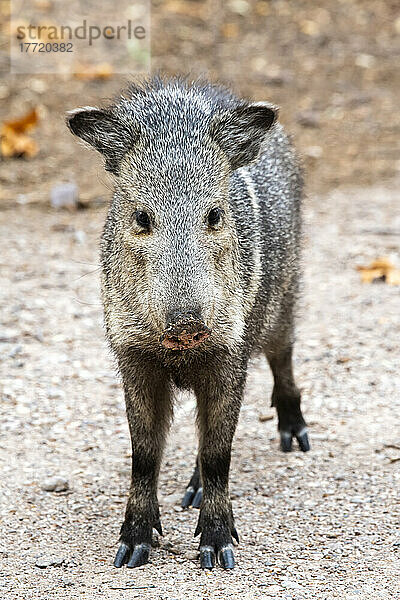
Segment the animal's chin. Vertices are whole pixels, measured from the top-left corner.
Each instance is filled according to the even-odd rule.
[[[171,350],[180,351],[184,351],[201,346],[206,339],[210,336],[210,330],[205,330],[194,334],[188,333],[184,331],[178,336],[165,334],[161,337],[160,341],[163,347]]]

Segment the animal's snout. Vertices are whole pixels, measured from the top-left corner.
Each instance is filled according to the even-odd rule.
[[[196,347],[209,337],[211,331],[204,323],[196,312],[191,311],[183,312],[176,311],[169,314],[167,321],[167,326],[163,334],[160,339],[162,345],[166,348],[177,350],[183,350]]]

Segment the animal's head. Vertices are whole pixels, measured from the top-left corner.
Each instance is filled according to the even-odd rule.
[[[228,328],[232,337],[239,337],[241,332],[234,332],[233,318],[240,303],[238,259],[239,254],[237,227],[229,200],[230,175],[233,171],[254,161],[258,156],[267,132],[276,120],[276,108],[266,103],[245,103],[227,95],[218,97],[214,88],[190,87],[174,82],[165,85],[132,89],[130,96],[105,109],[87,107],[73,111],[68,116],[68,125],[73,133],[102,153],[105,159],[105,169],[114,174],[116,191],[109,218],[111,230],[107,234],[106,262],[114,274],[114,285],[118,284],[120,295],[133,314],[152,329],[166,348],[181,350],[199,345],[213,332],[214,338]]]

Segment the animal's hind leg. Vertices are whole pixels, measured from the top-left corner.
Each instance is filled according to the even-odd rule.
[[[292,361],[292,346],[290,345],[283,350],[272,352],[266,350],[266,355],[274,377],[274,384],[271,405],[276,407],[278,418],[278,427],[280,434],[280,442],[282,451],[287,452],[291,451],[293,436],[297,439],[300,449],[305,452],[310,450],[306,423],[303,417],[300,406],[301,400],[301,394],[295,383],[293,374]]]
[[[181,504],[182,508],[187,508],[191,506],[195,508],[199,508],[201,504],[202,498],[202,494],[203,490],[201,482],[199,467],[198,457],[197,456],[195,468],[193,474],[187,487]]]

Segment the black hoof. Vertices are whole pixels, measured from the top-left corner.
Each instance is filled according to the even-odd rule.
[[[306,452],[310,450],[310,445],[307,430],[305,427],[303,430],[296,434],[296,438],[298,442],[300,449],[304,452]]]
[[[130,553],[130,548],[126,544],[122,542],[117,552],[113,565],[118,568],[122,567],[128,561]]]
[[[232,544],[229,544],[219,549],[217,553],[218,557],[218,561],[221,567],[225,569],[233,569],[235,566],[235,562],[233,548]],[[200,565],[202,569],[210,570],[214,568],[216,563],[216,554],[214,548],[211,546],[200,546]]]
[[[191,485],[187,489],[181,504],[181,507],[185,509],[191,506],[194,508],[199,508],[201,504],[202,498],[202,494],[203,490],[200,486],[196,491]]]
[[[182,500],[181,507],[185,509],[186,508],[187,508],[191,505],[196,493],[196,491],[193,486],[189,485]]]
[[[206,569],[210,570],[214,568],[215,564],[215,553],[213,548],[209,546],[201,546],[200,549],[200,565],[202,569]]]
[[[280,447],[283,452],[291,452],[292,448],[292,432],[282,431],[280,433]]]
[[[285,431],[286,430],[280,431],[280,447],[283,452],[289,452],[292,450],[292,446],[293,436],[297,439],[300,449],[304,452],[310,451],[310,445],[307,430],[304,426],[299,432]]]
[[[162,529],[158,513],[152,520],[152,525],[142,516],[133,516],[131,514],[129,519],[125,520],[121,527],[120,534],[120,544],[114,562],[114,566],[119,568],[125,565],[129,568],[138,567],[147,563],[149,558],[152,541],[152,529],[155,528],[162,536]]]
[[[127,568],[132,568],[141,566],[147,563],[149,558],[150,550],[150,545],[143,543],[142,544],[136,545],[133,551],[129,561],[127,564]]]
[[[196,462],[196,466],[194,472],[182,500],[181,507],[185,509],[191,506],[195,508],[199,508],[201,504],[202,498],[202,487],[200,482],[200,478],[199,469]]]
[[[222,518],[206,519],[210,522],[206,525],[200,511],[199,521],[196,528],[195,537],[201,533],[200,546],[199,545],[200,557],[200,564],[201,568],[210,570],[214,568],[218,559],[219,565],[225,569],[233,569],[235,565],[232,537],[239,543],[239,537],[233,522],[233,515],[226,521]]]
[[[233,569],[235,566],[235,561],[234,557],[233,548],[231,545],[227,545],[229,546],[224,547],[219,551],[218,556],[219,564],[225,569]]]
[[[132,553],[130,548],[126,543],[122,542],[117,552],[114,562],[115,567],[119,568],[126,564],[128,568],[132,568],[140,566],[145,564],[148,562],[150,551],[150,545],[145,543],[139,544],[135,546]]]
[[[204,488],[200,487],[199,488],[196,493],[192,502],[192,507],[195,508],[200,508],[201,502],[202,501],[203,489]]]

